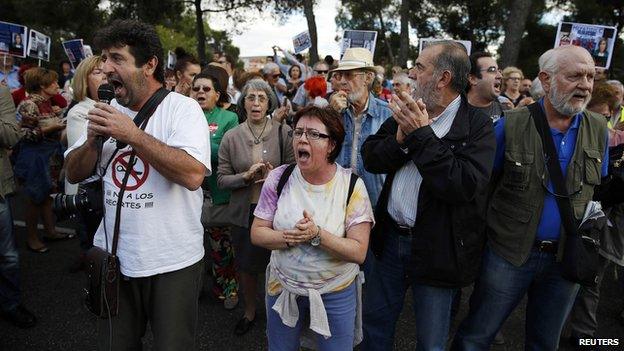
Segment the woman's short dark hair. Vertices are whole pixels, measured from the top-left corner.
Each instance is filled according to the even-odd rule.
[[[332,108],[328,107],[321,108],[313,105],[309,105],[298,111],[294,116],[292,125],[294,129],[301,118],[305,116],[309,117],[316,118],[326,127],[331,141],[335,142],[335,147],[329,155],[327,160],[331,163],[335,162],[336,159],[340,153],[345,137],[345,131],[340,114]]]
[[[156,57],[157,63],[154,73],[154,78],[159,82],[164,84],[164,71],[163,50],[161,42],[153,26],[134,20],[115,20],[108,26],[98,31],[95,37],[95,45],[101,50],[113,47],[120,48],[126,45],[129,47],[129,52],[134,56],[137,68],[148,62],[151,58]]]
[[[292,77],[291,73],[292,71],[292,70],[296,68],[299,69],[299,79],[301,79],[303,74],[303,73],[301,69],[302,68],[297,65],[291,65],[288,71],[288,75],[291,79]]]
[[[213,74],[209,71],[205,70],[194,76],[191,87],[194,86],[195,82],[199,79],[207,79],[211,81],[215,90],[215,91],[219,93],[219,98],[217,102],[217,107],[223,107],[225,103],[229,102],[229,97],[226,91],[222,88],[218,78]]]

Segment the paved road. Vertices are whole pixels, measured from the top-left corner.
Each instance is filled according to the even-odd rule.
[[[17,229],[17,237],[20,245],[23,295],[25,303],[39,317],[39,323],[34,329],[20,330],[0,320],[0,350],[93,350],[96,333],[95,318],[90,315],[82,305],[82,287],[85,279],[82,273],[69,273],[67,268],[79,252],[78,240],[49,244],[51,251],[47,254],[37,254],[24,250],[25,234],[23,229]],[[206,298],[201,301],[200,306],[199,345],[201,350],[265,350],[265,320],[261,320],[251,332],[241,337],[233,336],[232,329],[242,312],[240,306],[233,311],[226,311],[216,302]],[[622,307],[622,294],[615,283],[611,272],[605,282],[599,313],[600,332],[598,337],[611,338],[620,337],[624,343],[624,328],[616,320],[617,313]],[[512,315],[503,328],[507,341],[507,345],[494,347],[493,350],[523,350],[522,339],[524,335],[524,310],[521,305]],[[397,327],[396,350],[413,350],[415,346],[410,298],[408,296],[404,310]],[[459,317],[465,316],[469,289],[466,289]],[[149,333],[145,341],[148,350],[151,343]]]

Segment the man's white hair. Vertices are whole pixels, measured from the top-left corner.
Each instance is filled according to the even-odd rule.
[[[401,72],[394,75],[393,80],[393,82],[398,82],[407,85],[413,85],[413,82],[406,73]]]
[[[552,74],[556,74],[559,69],[560,60],[561,56],[569,54],[569,51],[576,51],[580,50],[583,52],[591,59],[591,54],[585,49],[579,46],[571,45],[565,45],[567,46],[562,46],[552,49],[550,49],[540,56],[538,62],[540,71],[543,71]]]
[[[606,83],[610,85],[614,86],[620,89],[624,89],[624,86],[620,81],[616,80],[607,80]]]
[[[264,75],[272,73],[275,68],[279,69],[279,67],[276,63],[272,62],[269,62],[265,64],[262,70],[262,72]]]

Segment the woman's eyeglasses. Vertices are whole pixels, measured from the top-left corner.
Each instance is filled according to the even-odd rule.
[[[268,98],[265,96],[261,95],[255,96],[257,95],[249,95],[245,96],[245,101],[249,102],[253,102],[257,101],[260,103],[264,103],[268,101]]]
[[[206,86],[195,86],[191,89],[195,92],[199,92],[201,90],[206,93],[211,91],[213,88]]]
[[[330,136],[326,134],[320,132],[314,129],[311,129],[305,130],[297,128],[297,129],[289,131],[289,134],[292,138],[293,136],[298,139],[299,139],[304,135],[302,134],[306,134],[306,137],[310,140],[318,140],[321,138],[330,138]]]

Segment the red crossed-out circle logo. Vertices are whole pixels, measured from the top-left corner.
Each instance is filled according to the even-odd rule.
[[[126,190],[131,191],[136,190],[144,184],[148,177],[150,168],[148,163],[147,163],[140,157],[137,154],[134,159],[126,187]],[[114,183],[117,187],[121,188],[124,175],[129,165],[131,152],[127,151],[116,157],[112,165],[112,178]]]

